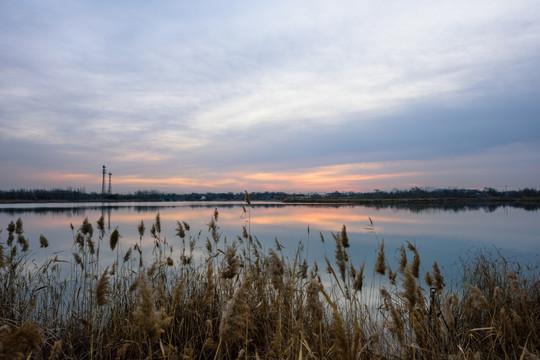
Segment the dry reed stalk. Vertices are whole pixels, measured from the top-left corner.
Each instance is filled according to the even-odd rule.
[[[269,272],[270,272],[270,276],[271,282],[275,290],[279,291],[283,286],[284,265],[282,261],[275,252],[271,249],[269,249],[269,256],[266,258]]]
[[[345,360],[348,359],[352,359],[352,356],[350,343],[344,323],[341,316],[333,316],[332,319],[331,330],[332,328],[333,340],[332,351],[336,359],[341,359]]]
[[[433,288],[434,284],[434,281],[429,271],[426,271],[425,276],[425,281],[427,286],[431,288]]]
[[[311,321],[310,327],[313,329],[317,329],[323,318],[324,312],[324,308],[322,303],[319,297],[319,285],[316,281],[313,275],[306,289],[306,309],[308,317]]]
[[[225,268],[221,272],[220,276],[224,279],[231,279],[237,275],[239,270],[240,264],[240,260],[237,254],[237,246],[234,241],[232,244],[226,247],[225,252]]]
[[[345,282],[347,265],[348,257],[348,255],[344,248],[340,237],[338,233],[338,235],[333,234],[336,242],[336,248],[335,253],[336,263],[339,269],[342,281]]]
[[[435,287],[438,292],[441,292],[445,286],[444,278],[442,275],[438,265],[436,261],[433,264],[434,277],[435,281]]]
[[[213,264],[211,260],[209,260],[207,264],[206,279],[206,286],[205,293],[203,297],[203,304],[207,305],[211,305],[213,302],[216,291],[216,284],[214,278],[214,273]]]
[[[108,271],[108,266],[103,273],[98,281],[95,293],[97,306],[101,306],[108,305],[110,302],[109,296],[113,293],[111,292]]]
[[[354,280],[354,284],[353,286],[354,290],[358,292],[362,291],[364,276],[364,274],[365,262],[363,262],[361,267],[359,271],[356,275]]]
[[[377,258],[375,266],[375,272],[381,275],[385,275],[386,271],[386,262],[384,250],[384,239],[383,239],[380,244],[379,249],[377,254]]]
[[[184,285],[186,279],[182,278],[180,281],[179,280],[173,290],[173,295],[172,299],[173,307],[175,310],[179,308],[183,303],[184,305],[185,289]]]
[[[60,339],[54,343],[49,356],[48,360],[56,360],[60,358],[63,354],[63,349],[62,351],[63,345],[63,341]]]
[[[349,338],[347,334],[346,325],[341,315],[337,305],[330,297],[320,282],[317,285],[321,294],[324,296],[329,306],[332,308],[333,312],[331,327],[333,331],[332,347],[332,351],[337,354],[336,358],[343,359],[350,359],[352,354],[351,353],[351,347]]]
[[[408,243],[408,249],[414,252],[414,257],[411,266],[412,275],[416,278],[419,278],[420,258],[419,254],[417,250],[416,246],[414,246],[410,243]]]
[[[485,298],[482,293],[476,286],[466,285],[469,292],[469,294],[466,300],[465,307],[466,308],[481,310],[490,310],[490,305]]]
[[[390,293],[386,289],[382,288],[380,291],[386,310],[389,311],[392,319],[392,323],[389,327],[389,329],[394,336],[398,339],[399,342],[403,347],[404,343],[404,322],[403,317],[400,311],[396,307],[392,299]]]
[[[5,267],[6,263],[5,261],[4,248],[1,243],[0,245],[0,269]]]
[[[39,327],[31,322],[26,322],[18,327],[13,329],[6,325],[0,328],[0,359],[29,359],[34,351],[38,350],[42,340],[42,338]]]
[[[156,309],[155,303],[152,292],[152,289],[144,276],[140,276],[137,281],[137,285],[139,296],[137,299],[135,310],[133,311],[134,323],[137,328],[141,330],[145,337],[148,341],[150,346],[156,343],[160,336],[164,332],[164,328],[170,323],[171,318],[165,316],[164,312]]]
[[[210,319],[207,319],[205,323],[205,334],[203,346],[203,351],[206,351],[211,352],[216,350],[217,349],[217,345],[214,340],[214,330],[212,322]]]
[[[398,272],[403,273],[404,270],[407,265],[407,256],[406,251],[404,245],[401,245],[400,250],[399,248],[400,253],[399,266]]]
[[[406,266],[405,271],[404,269],[403,287],[405,291],[403,295],[408,302],[408,307],[410,312],[414,311],[415,306],[418,300],[418,291],[417,286],[411,266]]]
[[[76,264],[80,265],[80,266],[83,271],[85,267],[83,262],[82,259],[79,254],[75,253],[73,253],[74,259],[76,263]]]
[[[248,341],[247,335],[251,326],[250,313],[250,309],[247,299],[252,282],[252,278],[249,276],[244,278],[239,288],[236,289],[233,296],[226,304],[222,314],[219,329],[219,335],[220,341],[227,346],[243,342]]]

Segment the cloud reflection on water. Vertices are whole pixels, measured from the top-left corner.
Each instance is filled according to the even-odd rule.
[[[192,227],[189,235],[198,239],[196,253],[203,256],[206,238],[210,238],[207,225],[215,207],[219,212],[218,226],[222,237],[221,248],[226,240],[229,244],[241,234],[243,225],[248,226],[253,236],[259,240],[266,251],[274,247],[276,238],[284,247],[284,255],[292,258],[300,242],[304,248],[303,256],[309,264],[317,263],[324,268],[324,253],[333,261],[334,246],[331,234],[341,230],[342,226],[346,225],[351,244],[350,259],[357,268],[366,260],[366,270],[371,270],[379,241],[384,240],[391,267],[398,255],[396,251],[406,240],[415,243],[420,252],[424,270],[428,270],[434,260],[448,270],[472,248],[500,248],[507,256],[521,256],[530,261],[537,261],[540,250],[538,212],[516,208],[504,207],[488,210],[413,212],[405,209],[365,207],[361,206],[314,206],[254,203],[248,216],[242,216],[243,210],[240,203],[131,203],[126,204],[76,204],[34,205],[0,206],[0,226],[5,229],[11,220],[15,221],[19,216],[23,220],[25,235],[30,242],[33,255],[38,259],[43,250],[38,248],[40,234],[46,235],[50,243],[48,254],[57,252],[61,258],[68,259],[72,257],[73,236],[70,227],[71,223],[77,229],[86,216],[93,225],[96,239],[97,235],[96,221],[103,215],[108,232],[103,236],[107,247],[110,234],[117,226],[121,234],[120,245],[124,252],[139,240],[137,226],[142,220],[147,228],[142,247],[150,252],[153,245],[150,229],[159,211],[162,224],[162,234],[177,252],[181,247],[181,240],[175,236],[177,221],[186,222]],[[376,235],[368,231],[369,217],[373,220]],[[8,234],[4,231],[0,235],[0,241],[4,243]],[[325,242],[321,242],[319,232],[323,235]]]

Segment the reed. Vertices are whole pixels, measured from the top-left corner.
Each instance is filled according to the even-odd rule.
[[[32,259],[21,219],[8,223],[6,240],[0,238],[0,359],[336,359],[538,359],[540,355],[540,288],[538,264],[521,264],[496,252],[479,249],[462,262],[463,279],[449,287],[436,261],[421,280],[421,254],[414,244],[406,243],[396,250],[398,270],[391,271],[383,239],[377,239],[376,262],[370,286],[365,286],[366,264],[356,264],[348,254],[352,243],[345,225],[334,233],[333,258],[325,257],[327,273],[320,273],[318,264],[307,264],[302,241],[289,259],[277,239],[273,248],[265,250],[249,228],[243,227],[237,239],[231,241],[223,237],[219,228],[219,215],[216,209],[210,216],[206,246],[197,246],[201,235],[192,235],[189,224],[177,220],[176,239],[170,240],[162,235],[162,222],[158,213],[150,229],[150,240],[155,244],[151,253],[143,255],[146,227],[143,222],[138,223],[139,241],[125,249],[119,228],[107,234],[101,218],[96,222],[98,232],[87,218],[78,228],[73,226],[73,259],[67,262],[47,257],[41,265]],[[112,251],[113,264],[106,265],[100,251]],[[42,235],[38,240],[43,252],[47,250],[48,240]],[[181,254],[176,257],[170,249],[177,241]],[[109,237],[109,247],[100,247],[105,236]],[[203,252],[200,258],[195,258],[195,250]],[[370,219],[370,232],[375,232]]]

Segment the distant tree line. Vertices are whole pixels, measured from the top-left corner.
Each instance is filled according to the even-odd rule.
[[[493,188],[486,187],[482,190],[476,189],[459,189],[455,188],[449,189],[435,189],[414,187],[407,190],[402,190],[382,191],[377,189],[372,192],[335,192],[324,194],[314,194],[310,195],[311,198],[321,197],[341,199],[345,198],[362,199],[465,199],[496,198],[510,198],[514,199],[525,198],[533,198],[540,197],[540,191],[535,189],[529,188],[518,190],[511,190],[499,191]]]
[[[511,199],[540,198],[540,191],[532,188],[527,188],[519,190],[499,191],[493,188],[475,189],[435,189],[415,187],[407,190],[397,190],[387,191],[375,190],[371,192],[341,192],[337,191],[329,193],[297,193],[275,192],[253,192],[249,194],[250,201],[281,201],[293,199],[364,199],[368,200],[399,199],[475,199],[504,198]],[[75,188],[59,189],[55,188],[50,190],[40,189],[21,189],[4,191],[0,190],[0,201],[7,202],[40,202],[69,201],[73,202],[86,201],[241,201],[245,200],[245,192],[199,193],[195,192],[182,194],[166,192],[162,192],[155,190],[140,190],[133,193],[123,194],[103,194],[95,192],[86,192],[85,188]]]
[[[140,190],[133,193],[121,194],[103,194],[95,192],[86,192],[84,188],[72,189],[74,188],[60,189],[54,189],[49,190],[41,189],[13,189],[6,191],[0,190],[0,201],[7,202],[25,202],[70,201],[74,202],[87,201],[241,201],[245,200],[245,193],[241,192],[235,193],[231,192],[221,193],[199,193],[195,192],[182,194],[166,192],[162,192],[155,190]],[[255,192],[250,194],[250,200],[257,201],[280,201],[290,196],[305,196],[302,194],[291,194],[283,192]]]
[[[50,190],[40,189],[21,189],[5,191],[0,191],[0,200],[5,201],[22,201],[26,202],[39,201],[90,201],[95,199],[98,197],[97,193],[87,193],[84,188],[79,188],[75,189],[71,188],[63,189],[55,188]]]

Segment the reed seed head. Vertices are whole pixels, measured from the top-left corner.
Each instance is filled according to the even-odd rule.
[[[350,246],[350,245],[345,225],[342,226],[341,235],[341,241],[344,248],[349,248]]]
[[[375,272],[381,275],[385,275],[386,271],[386,262],[384,250],[384,239],[383,239],[380,244],[379,249],[377,254],[377,258],[375,266]]]
[[[360,269],[356,275],[354,285],[354,290],[357,291],[361,291],[363,286],[365,261],[360,268]]]
[[[96,287],[96,301],[98,306],[108,305],[110,302],[109,296],[112,294],[110,287],[108,268],[106,268],[99,280]]]
[[[134,247],[130,247],[126,253],[123,258],[123,261],[124,263],[130,260],[132,254],[133,248]]]
[[[157,214],[154,222],[155,232],[160,233],[161,233],[161,222],[160,213],[158,212]]]
[[[240,260],[236,253],[237,251],[236,243],[234,243],[226,247],[225,252],[225,269],[221,273],[221,277],[225,279],[230,279],[237,275],[239,270],[240,264]]]
[[[103,234],[105,231],[105,226],[104,217],[103,215],[98,219],[97,224],[98,230]]]
[[[82,224],[79,229],[80,231],[83,235],[87,235],[88,237],[92,237],[93,235],[93,229],[92,225],[89,221],[87,217],[85,217]]]
[[[74,259],[76,263],[76,264],[80,265],[81,269],[85,270],[84,269],[84,264],[82,260],[82,259],[79,254],[75,253],[73,253]]]
[[[435,261],[433,265],[434,276],[435,282],[435,286],[437,290],[437,291],[441,291],[445,286],[444,278],[443,277],[441,273],[438,265],[436,261]]]
[[[408,301],[408,305],[410,310],[414,309],[418,299],[417,294],[417,286],[413,272],[410,266],[407,266],[404,271],[403,286],[405,291],[404,296]]]
[[[176,235],[182,239],[184,239],[186,234],[183,226],[181,222],[179,221],[177,221]]]
[[[398,271],[402,273],[407,265],[407,256],[405,248],[402,244],[399,250],[400,250],[400,254],[399,267]]]
[[[5,229],[9,232],[7,233],[14,233],[16,228],[16,226],[14,222],[13,221],[9,221],[11,222],[9,223],[7,228]]]
[[[411,269],[412,273],[415,278],[419,278],[420,259],[419,253],[418,252],[415,247],[414,251],[414,255],[413,262],[411,265]]]
[[[272,284],[276,290],[281,289],[283,283],[284,267],[282,260],[278,256],[272,249],[269,249],[269,257],[267,258],[268,262],[269,272],[270,270],[270,276]]]
[[[27,240],[24,236],[25,235],[19,234],[17,237],[17,241],[18,243],[21,247],[22,252],[24,252],[28,251],[29,247],[29,244]]]
[[[15,228],[15,232],[17,235],[21,235],[24,232],[23,227],[23,223],[21,218],[18,218],[16,221]]]
[[[156,343],[160,336],[164,331],[164,329],[169,323],[171,319],[165,316],[163,312],[156,309],[155,302],[152,294],[152,290],[145,277],[141,276],[137,280],[138,284],[137,287],[139,292],[139,296],[137,299],[136,307],[133,313],[135,324],[143,333],[147,338],[151,344]]]
[[[117,228],[111,233],[110,238],[110,247],[113,252],[116,247],[121,236],[118,230],[118,228]]]
[[[43,248],[47,248],[49,245],[47,238],[42,234],[41,234],[39,239],[40,243],[40,247]]]
[[[425,274],[425,281],[428,287],[432,288],[434,283],[433,284],[433,279],[428,270]]]
[[[143,221],[141,219],[141,221],[137,227],[138,232],[141,239],[143,237],[146,229]]]

